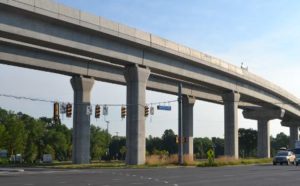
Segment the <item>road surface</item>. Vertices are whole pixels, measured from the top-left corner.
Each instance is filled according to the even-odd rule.
[[[264,186],[268,185],[275,186],[282,186],[286,185],[293,186],[300,186],[300,167],[292,166],[255,165],[257,166],[239,166],[229,167],[207,168],[161,168],[139,169],[96,169],[82,170],[78,169],[68,170],[42,169],[33,168],[31,169],[24,169],[24,171],[16,171],[12,172],[4,171],[0,171],[0,185],[7,186],[113,186],[136,185],[141,185],[145,186],[149,185],[154,186],[160,185],[165,186],[193,185],[197,186],[201,185],[210,186],[216,186],[220,185],[225,186],[236,186],[240,185],[245,186]]]

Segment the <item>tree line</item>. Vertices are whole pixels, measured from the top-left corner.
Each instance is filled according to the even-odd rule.
[[[20,112],[16,113],[9,111],[0,108],[0,150],[6,149],[9,155],[21,154],[26,163],[33,163],[38,161],[42,158],[43,154],[51,154],[53,159],[61,161],[71,160],[72,152],[72,129],[69,129],[66,125],[54,122],[51,118],[44,117],[36,119]],[[91,125],[91,140],[90,151],[92,160],[111,160],[113,159],[124,160],[126,155],[126,138],[121,136],[113,136],[107,133],[107,131],[97,126]],[[173,130],[169,129],[164,131],[162,137],[155,137],[149,136],[146,140],[146,150],[148,155],[157,154],[161,154],[168,155],[178,153],[178,145],[176,142],[176,136]],[[224,155],[224,139],[215,137],[211,138],[196,138],[194,140],[194,151],[195,157],[199,159],[206,158],[206,153],[210,148],[214,149],[216,157]],[[252,129],[239,129],[239,152],[241,157],[256,157],[257,143],[257,131]],[[282,132],[275,137],[271,137],[271,151],[273,154],[281,147],[286,147],[289,142],[289,137]]]

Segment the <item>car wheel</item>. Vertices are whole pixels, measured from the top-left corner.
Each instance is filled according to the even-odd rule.
[[[277,165],[277,163],[275,162],[273,162],[273,165]]]
[[[283,165],[282,161],[280,164],[281,165]]]
[[[298,166],[298,162],[296,162],[296,166]]]

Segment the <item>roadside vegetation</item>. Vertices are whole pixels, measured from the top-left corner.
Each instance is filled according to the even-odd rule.
[[[55,122],[50,118],[41,117],[37,119],[22,113],[15,113],[0,108],[0,150],[7,150],[7,157],[0,158],[0,165],[12,165],[10,159],[11,155],[21,154],[23,159],[22,166],[48,166],[75,167],[78,165],[71,165],[72,147],[72,130],[59,121]],[[259,159],[249,158],[256,156],[257,136],[257,131],[252,129],[239,129],[239,154],[242,159],[236,160],[224,158],[224,139],[216,137],[210,138],[194,138],[194,157],[195,161],[190,161],[191,158],[185,157],[185,165],[202,166],[208,166],[206,163],[207,157],[207,152],[210,148],[214,148],[215,159],[214,164],[210,166],[217,166],[243,164],[264,163],[270,163],[271,159]],[[126,155],[126,138],[122,136],[113,136],[107,133],[105,129],[91,125],[91,157],[92,165],[86,165],[86,167],[126,167],[124,163]],[[178,146],[176,143],[176,136],[173,130],[167,128],[161,137],[148,136],[146,140],[146,152],[147,150],[146,166],[164,166],[177,165],[177,156]],[[275,137],[271,137],[271,153],[273,154],[281,147],[287,146],[289,142],[289,137],[282,132]],[[43,154],[50,154],[53,160],[53,164],[42,164],[42,160]]]

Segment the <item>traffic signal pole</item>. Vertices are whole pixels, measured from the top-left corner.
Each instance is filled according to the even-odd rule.
[[[179,83],[178,88],[178,120],[179,118],[178,123],[178,134],[179,140],[180,138],[178,145],[179,143],[178,150],[178,163],[181,165],[183,165],[184,161],[183,163],[183,134],[182,136],[183,132],[183,130],[182,123],[183,125],[182,116],[182,83]]]

